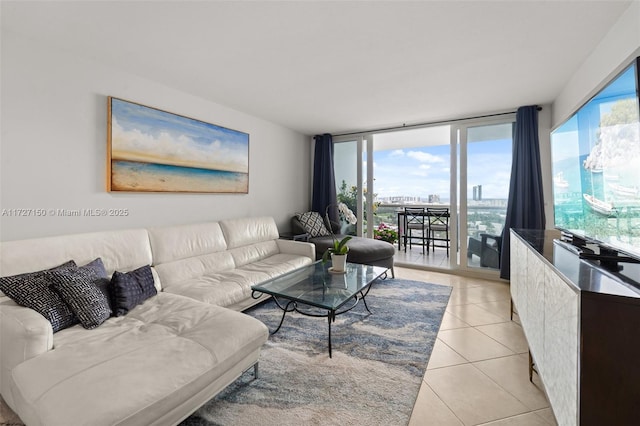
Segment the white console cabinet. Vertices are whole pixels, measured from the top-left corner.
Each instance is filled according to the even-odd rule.
[[[553,239],[560,234],[552,231],[511,230],[511,298],[521,321],[535,367],[543,383],[558,425],[640,424],[640,412],[637,408],[640,385],[640,347],[640,291],[615,275],[602,270],[598,266],[579,259],[577,253]]]

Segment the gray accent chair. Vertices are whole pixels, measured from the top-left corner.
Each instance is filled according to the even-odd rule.
[[[348,262],[362,264],[384,267],[390,269],[392,278],[395,278],[394,263],[395,248],[393,244],[383,241],[368,238],[353,236],[348,243],[349,250],[347,260]],[[327,249],[333,246],[333,235],[325,236],[311,237],[307,240],[316,246],[316,259],[320,260]],[[292,232],[295,235],[305,234],[307,232],[301,224],[297,217],[293,216],[291,220]],[[331,227],[336,238],[340,240],[347,235],[340,234],[340,224],[332,221]]]

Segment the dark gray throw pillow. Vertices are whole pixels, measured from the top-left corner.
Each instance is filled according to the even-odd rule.
[[[48,272],[47,275],[51,281],[51,285],[61,296],[77,317],[84,328],[89,329],[96,328],[111,316],[111,310],[107,299],[97,285],[99,281],[106,278],[106,272],[100,258],[85,266],[73,269],[65,269]]]
[[[115,271],[111,279],[110,290],[113,310],[116,317],[127,314],[129,311],[149,298],[157,294],[157,291],[154,285],[154,281],[150,266],[148,265],[126,273]]]
[[[75,261],[69,261],[57,267],[46,270],[0,278],[0,290],[13,300],[20,305],[34,310],[42,315],[51,323],[54,333],[79,322],[70,308],[56,291],[50,287],[50,281],[46,273],[55,270],[59,270],[72,269],[77,267]]]
[[[110,279],[101,258],[98,258],[93,261],[81,267],[81,268],[86,269],[90,269],[94,271],[98,277],[93,283],[104,295],[108,303],[110,311],[114,311],[111,305],[111,297],[109,289],[110,283]]]
[[[331,235],[330,231],[327,228],[322,217],[318,212],[309,211],[311,212],[300,213],[296,215],[302,226],[306,231],[312,238],[320,236],[326,236]]]

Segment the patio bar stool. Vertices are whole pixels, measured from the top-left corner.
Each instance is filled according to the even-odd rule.
[[[406,224],[404,236],[404,247],[405,253],[407,248],[407,238],[408,240],[410,250],[412,247],[412,239],[419,239],[422,243],[422,253],[425,254],[425,246],[429,251],[429,239],[427,217],[425,212],[425,208],[409,207],[405,207],[405,224]],[[415,236],[414,232],[420,232],[419,236]]]
[[[448,208],[427,208],[428,224],[428,237],[431,241],[434,252],[436,247],[446,248],[447,252],[447,257],[449,257],[450,242],[449,229],[449,220],[450,214]],[[444,244],[435,245],[436,241],[444,242]]]

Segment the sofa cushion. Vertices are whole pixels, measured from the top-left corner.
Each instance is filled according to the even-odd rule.
[[[150,266],[147,265],[126,273],[114,272],[111,280],[110,291],[112,299],[112,304],[115,316],[126,315],[129,311],[149,298],[157,294],[153,276]]]
[[[251,297],[251,286],[299,268],[310,263],[310,258],[302,256],[280,253],[271,256],[237,268],[224,271],[211,271],[201,276],[174,282],[164,287],[164,291],[189,297],[203,302],[226,307],[231,307]]]
[[[235,268],[233,257],[229,251],[223,251],[225,252],[207,254],[165,263],[157,265],[154,268],[157,272],[163,284],[163,288],[166,289],[177,283],[198,278],[201,276],[230,270]]]
[[[70,307],[65,303],[63,299],[54,289],[50,287],[51,281],[47,274],[49,271],[76,268],[75,261],[70,261],[49,270],[28,273],[0,278],[0,289],[9,297],[20,305],[34,310],[42,315],[51,323],[54,333],[77,323],[78,321]]]
[[[84,267],[69,269],[64,269],[48,272],[47,275],[51,281],[51,285],[61,296],[76,316],[84,328],[91,329],[97,327],[110,317],[112,312],[107,299],[104,294],[98,287],[98,282],[106,280],[106,272],[100,260],[96,259],[97,260]]]
[[[318,212],[310,212],[300,213],[296,215],[300,223],[305,230],[311,237],[315,237],[331,235],[330,231],[326,227],[323,219]]]
[[[229,251],[233,258],[236,268],[262,260],[275,255],[279,253],[279,249],[276,240],[271,240],[262,242],[235,248],[230,250]]]
[[[136,307],[125,316],[111,318],[94,330],[72,327],[56,334],[53,350],[24,362],[13,370],[15,402],[25,424],[75,425],[81,423],[86,425],[155,424],[155,420],[173,407],[180,406],[232,369],[237,363],[255,353],[268,339],[268,331],[265,325],[250,316],[222,308],[197,302],[188,298],[162,292],[143,304]]]
[[[278,229],[274,220],[272,217],[251,217],[249,218],[227,219],[219,222],[229,249],[232,249],[266,241],[279,239],[279,234]]]
[[[216,222],[193,224],[169,227],[153,228],[149,230],[149,239],[153,255],[153,264],[157,265],[169,262],[212,253],[223,252],[228,248],[220,225]]]

